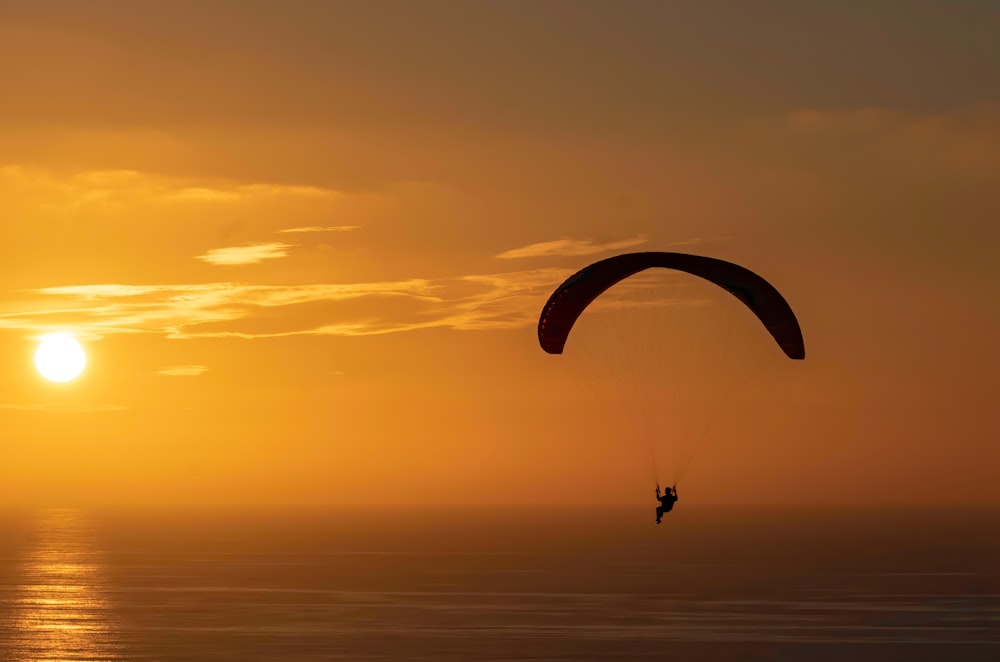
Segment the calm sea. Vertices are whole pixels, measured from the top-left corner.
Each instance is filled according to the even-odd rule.
[[[1000,660],[1000,511],[984,509],[887,510],[820,510],[726,509],[681,505],[657,527],[652,508],[206,509],[125,511],[43,510],[0,514],[0,660],[702,660],[936,660]]]

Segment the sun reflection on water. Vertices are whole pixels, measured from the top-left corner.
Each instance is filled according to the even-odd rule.
[[[118,629],[109,597],[105,568],[96,544],[92,523],[78,510],[48,510],[38,513],[32,543],[23,562],[13,601],[11,648],[3,658],[20,661],[42,661],[123,660]]]

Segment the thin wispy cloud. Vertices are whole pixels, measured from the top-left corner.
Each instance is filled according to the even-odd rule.
[[[302,197],[321,198],[334,198],[342,196],[339,191],[314,186],[292,185],[258,184],[241,185],[237,189],[247,195],[266,195],[270,196],[279,195],[286,195]]]
[[[161,333],[175,338],[194,337],[201,326],[213,326],[213,331],[202,335],[227,335],[215,327],[260,316],[279,309],[326,302],[344,302],[370,299],[385,302],[392,299],[407,299],[428,307],[442,302],[435,294],[441,287],[424,280],[345,284],[255,285],[228,282],[214,283],[162,285],[129,289],[125,286],[101,284],[47,288],[31,291],[43,299],[7,304],[0,314],[0,328],[42,331],[70,322],[75,329],[97,335],[129,333]],[[344,321],[346,333],[362,333],[366,321]],[[314,327],[294,328],[294,333],[314,333],[319,331]],[[57,297],[57,306],[44,301],[50,297]]]
[[[119,284],[102,284],[98,285],[70,286],[61,286],[28,291],[42,292],[48,294],[72,296],[78,296],[84,299],[92,299],[122,297],[133,297],[160,291],[171,286],[138,286]]]
[[[570,274],[567,269],[543,269],[441,279],[342,284],[254,285],[235,283],[184,284],[134,287],[104,284],[46,288],[33,291],[40,298],[0,311],[0,328],[38,332],[71,322],[77,331],[98,337],[115,334],[155,333],[178,339],[201,337],[230,337],[253,338],[299,335],[370,335],[439,327],[462,329],[514,328],[532,324],[550,291]]]
[[[862,131],[879,130],[905,121],[904,116],[900,113],[881,108],[866,108],[842,111],[832,111],[804,108],[789,113],[786,117],[787,126],[793,130],[812,131]]]
[[[329,200],[341,198],[342,192],[319,187],[260,183],[248,184],[215,180],[195,181],[163,176],[151,173],[131,170],[100,170],[84,171],[68,176],[60,176],[46,170],[28,165],[7,165],[0,168],[0,185],[16,185],[20,191],[44,191],[47,207],[78,209],[86,205],[99,204],[104,206],[137,203],[199,203],[228,204],[246,201],[255,202],[275,198],[298,199],[304,198]]]
[[[237,185],[222,183],[217,183],[211,186],[183,186],[167,190],[161,194],[162,199],[181,202],[188,201],[198,201],[226,203],[252,199],[257,200],[270,197],[324,198],[331,199],[341,196],[339,192],[333,190],[308,186],[295,186],[264,184],[241,184]]]
[[[294,245],[281,242],[272,242],[232,247],[227,247],[209,250],[204,254],[195,257],[211,264],[223,266],[254,264],[265,260],[286,257],[289,250]]]
[[[312,226],[292,228],[278,230],[279,233],[305,233],[328,232],[339,232],[352,231],[360,228],[360,226],[354,225],[346,225],[342,226]]]
[[[698,238],[693,238],[671,242],[666,245],[672,247],[679,246],[684,246],[699,245],[709,243],[713,243],[732,240],[736,237],[728,236],[719,236],[721,237]]]
[[[782,125],[784,132],[795,137],[796,141],[807,140],[828,141],[832,139],[850,142],[864,154],[863,158],[872,163],[891,164],[882,167],[897,170],[942,170],[960,173],[964,176],[985,177],[996,180],[1000,174],[1000,108],[988,105],[964,112],[936,115],[914,115],[882,108],[866,108],[838,111],[800,109],[785,116]]]
[[[224,190],[202,187],[188,187],[169,192],[164,196],[166,199],[178,201],[232,202],[238,200],[242,197],[238,191],[232,190]]]
[[[122,411],[128,409],[124,405],[112,404],[103,404],[99,403],[93,404],[49,403],[0,403],[0,409],[25,411],[46,412],[80,413],[103,412]]]
[[[168,376],[198,376],[205,373],[210,369],[206,366],[200,365],[180,365],[176,366],[171,366],[157,371],[157,374]]]
[[[503,259],[526,258],[558,256],[586,256],[614,250],[620,250],[646,243],[647,239],[643,235],[632,238],[612,242],[598,243],[588,240],[563,239],[532,244],[500,253],[496,257]]]

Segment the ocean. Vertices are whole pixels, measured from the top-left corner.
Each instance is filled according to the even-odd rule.
[[[123,510],[7,510],[0,515],[0,660],[237,660],[241,661],[386,660],[699,660],[1000,661],[1000,510],[987,508],[809,509],[700,507],[682,503],[657,527],[653,504],[648,507],[158,508]]]

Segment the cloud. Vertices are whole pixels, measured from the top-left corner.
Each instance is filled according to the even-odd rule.
[[[225,266],[251,264],[257,263],[264,260],[281,258],[287,256],[288,250],[294,245],[280,242],[253,244],[241,246],[212,249],[196,258],[212,264]]]
[[[880,169],[880,173],[901,171],[906,174],[921,170],[956,173],[967,176],[985,176],[994,180],[1000,176],[1000,106],[983,106],[963,112],[938,115],[913,115],[882,108],[869,108],[841,111],[826,111],[814,109],[801,109],[784,116],[782,126],[783,132],[811,150],[817,151],[816,140],[826,145],[835,140],[838,154],[850,149],[851,159],[845,166],[865,177],[872,176],[869,168],[857,168],[857,160]]]
[[[154,189],[150,191],[156,198],[169,202],[193,202],[232,203],[250,200],[259,201],[263,199],[280,197],[291,198],[336,199],[341,195],[338,191],[310,186],[263,184],[235,184],[227,182],[212,182],[211,185],[195,186],[184,184],[180,180],[158,179],[142,172],[142,176]]]
[[[0,328],[43,332],[56,327],[71,328],[77,333],[98,337],[114,334],[158,333],[171,338],[220,337],[260,338],[299,335],[370,335],[436,327],[463,329],[511,328],[531,325],[549,292],[570,273],[565,269],[542,269],[441,279],[338,284],[334,283],[271,285],[254,285],[229,282],[146,286],[100,284],[45,288],[29,291],[40,299],[5,304],[0,310]]]
[[[176,338],[197,336],[192,330],[202,325],[221,324],[264,315],[266,311],[318,302],[339,302],[362,299],[377,300],[376,310],[389,298],[405,298],[431,305],[441,302],[433,293],[440,288],[424,280],[349,284],[255,285],[228,282],[130,287],[104,284],[43,288],[29,292],[42,296],[41,300],[4,304],[4,308],[17,308],[0,313],[0,328],[43,331],[56,327],[70,327],[79,333],[90,333],[97,336],[124,333],[161,333]],[[295,329],[295,333],[317,332],[313,327]],[[358,326],[361,322],[348,322],[345,330]],[[51,296],[60,299],[58,305],[52,305]],[[228,335],[214,330],[209,335]]]
[[[85,299],[92,299],[137,296],[163,290],[164,286],[137,286],[118,284],[103,284],[99,285],[69,286],[52,287],[34,291],[50,294],[73,296],[78,296]]]
[[[124,405],[112,404],[99,404],[37,403],[0,403],[0,409],[10,410],[52,412],[79,413],[121,411],[128,409]]]
[[[718,236],[720,237],[698,238],[693,238],[685,240],[680,240],[668,243],[667,246],[671,247],[680,246],[699,245],[709,243],[713,243],[732,240],[736,238],[732,236]]]
[[[241,199],[241,195],[236,191],[232,190],[223,190],[201,187],[189,187],[173,191],[164,196],[167,200],[186,201],[227,202],[237,201]]]
[[[342,226],[314,226],[291,228],[278,230],[279,233],[303,233],[326,232],[340,232],[356,230],[360,228],[360,226],[354,225],[346,225]]]
[[[258,184],[241,185],[236,189],[246,196],[277,196],[281,195],[314,198],[333,198],[340,197],[341,193],[337,191],[320,187],[300,185]]]
[[[606,243],[595,243],[589,240],[580,240],[566,239],[537,243],[500,253],[496,257],[504,259],[558,256],[585,256],[613,250],[619,250],[639,245],[644,243],[648,240],[643,236]]]
[[[171,366],[157,371],[157,374],[168,376],[198,376],[208,371],[210,369],[206,366],[200,365],[181,365],[177,366]]]
[[[185,203],[192,202],[215,203],[257,202],[271,198],[339,199],[343,194],[336,190],[311,186],[270,184],[266,183],[243,184],[224,180],[203,180],[195,181],[132,170],[89,170],[66,176],[58,175],[43,169],[27,165],[8,165],[0,167],[0,182],[8,186],[15,185],[20,191],[44,195],[46,207],[76,209],[87,205],[98,204],[109,206],[136,203]]]
[[[900,124],[906,120],[901,114],[882,108],[865,108],[845,111],[826,111],[815,109],[800,109],[789,113],[786,117],[786,122],[789,128],[800,131],[844,131],[855,132],[883,130]]]

